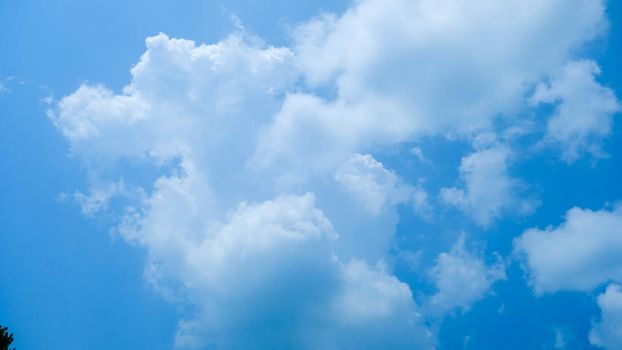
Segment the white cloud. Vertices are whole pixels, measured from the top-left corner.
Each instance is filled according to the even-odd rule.
[[[411,148],[410,153],[415,156],[418,160],[424,163],[429,163],[429,162],[425,157],[421,148],[416,146]]]
[[[500,3],[484,2],[475,4],[461,0],[432,1],[378,0],[357,1],[343,16],[323,15],[297,28],[294,33],[296,60],[307,82],[312,86],[336,87],[336,95],[326,100],[311,93],[295,93],[287,96],[280,113],[260,137],[260,147],[256,157],[259,163],[288,162],[305,159],[310,167],[321,167],[341,162],[353,152],[412,139],[422,134],[467,133],[487,128],[491,119],[501,116],[512,116],[523,107],[526,93],[545,76],[557,70],[585,43],[602,32],[606,25],[603,0],[540,1],[536,4],[515,0]],[[307,140],[318,140],[312,146]]]
[[[206,226],[204,236],[183,242],[177,252],[168,248],[164,253],[174,255],[163,258],[160,253],[152,263],[159,267],[160,273],[173,272],[168,277],[182,283],[191,303],[199,306],[200,315],[192,320],[197,326],[191,332],[182,328],[180,334],[193,335],[198,339],[225,349],[246,349],[250,347],[293,347],[301,341],[296,335],[313,316],[309,314],[321,307],[333,293],[333,286],[338,280],[338,269],[333,261],[330,246],[335,234],[330,223],[319,210],[315,209],[313,196],[308,194],[301,196],[283,196],[255,205],[243,204],[228,216],[228,221],[215,227],[213,232]],[[179,240],[179,235],[171,231],[172,239]],[[157,234],[158,232],[144,231],[141,235]]]
[[[600,69],[594,61],[575,61],[567,64],[552,76],[549,83],[539,85],[532,97],[532,103],[537,104],[541,103],[558,104],[555,112],[548,122],[546,135],[548,140],[561,147],[563,159],[569,163],[576,160],[584,153],[588,153],[595,157],[602,157],[606,155],[601,146],[602,140],[611,133],[613,122],[613,116],[621,107],[612,90],[601,86],[596,80],[596,76],[600,74]]]
[[[73,199],[77,202],[81,209],[83,214],[89,216],[94,215],[107,209],[110,201],[112,198],[120,196],[129,197],[140,199],[144,196],[143,190],[140,188],[127,188],[122,178],[119,182],[107,183],[100,186],[92,186],[88,194],[77,191],[73,194]]]
[[[568,211],[564,222],[557,227],[548,227],[543,230],[533,228],[526,231],[514,242],[515,251],[525,259],[525,268],[530,272],[530,282],[536,293],[552,292],[564,290],[590,291],[600,285],[609,281],[622,281],[622,235],[619,230],[622,225],[622,207],[618,206],[611,210],[604,209],[596,211],[587,209],[573,208]]]
[[[116,230],[125,240],[143,248],[147,255],[146,279],[167,299],[188,309],[179,325],[175,344],[182,349],[213,345],[227,349],[270,348],[430,348],[434,343],[409,287],[397,279],[386,264],[399,218],[395,204],[410,203],[421,213],[428,212],[425,191],[399,177],[366,153],[423,135],[453,133],[472,135],[486,128],[493,117],[510,116],[523,107],[525,94],[545,76],[556,70],[581,45],[600,33],[605,21],[602,0],[545,0],[532,5],[519,1],[471,3],[458,0],[433,1],[365,0],[356,2],[342,17],[326,15],[297,28],[292,49],[272,47],[241,31],[209,46],[161,34],[147,39],[147,50],[131,71],[131,82],[119,93],[100,85],[83,85],[49,111],[50,118],[70,143],[71,153],[85,163],[93,197],[81,197],[87,211],[97,212],[111,195],[124,192],[105,184],[130,172],[124,164],[138,161],[150,163],[153,181],[145,186],[144,196],[127,208]],[[512,207],[516,184],[507,174],[508,149],[497,144],[479,149],[462,161],[466,190],[455,189],[454,203],[473,213],[476,220],[484,225]],[[488,266],[458,245],[449,253],[441,254],[434,273],[439,291],[432,299],[437,303],[463,309],[484,296],[492,283],[504,276],[500,265]],[[469,288],[457,295],[455,281],[470,275]],[[336,96],[328,98],[317,92],[334,90]]]
[[[467,311],[473,303],[481,299],[489,292],[491,287],[496,281],[506,279],[505,267],[502,261],[498,261],[489,266],[481,258],[467,251],[465,247],[464,236],[452,247],[451,252],[439,254],[435,266],[431,269],[430,274],[436,285],[437,293],[431,296],[429,302],[432,313],[444,313],[456,309]]]
[[[619,349],[622,348],[622,291],[619,285],[612,284],[607,287],[606,291],[598,296],[597,301],[601,311],[601,317],[600,321],[594,324],[589,336],[590,343],[595,346],[609,350]]]
[[[521,199],[523,185],[520,180],[510,177],[508,169],[511,152],[509,148],[492,140],[481,141],[481,139],[491,138],[481,134],[476,143],[476,151],[462,159],[460,167],[460,175],[465,185],[465,189],[453,188],[442,188],[440,195],[442,200],[446,203],[456,207],[472,217],[473,221],[483,226],[487,226],[504,214],[511,211],[517,214],[529,214],[539,203],[533,199]]]
[[[357,349],[432,349],[433,341],[431,332],[422,327],[422,317],[413,300],[410,288],[386,271],[386,268],[380,265],[373,269],[361,261],[353,260],[343,266],[343,286],[340,292],[332,302],[331,308],[334,319],[334,323],[328,326],[336,329],[332,339],[314,334],[313,337],[321,342],[314,348],[323,349],[342,349],[346,348]]]
[[[150,268],[148,278],[161,293],[171,299],[198,306],[198,316],[180,322],[176,343],[179,348],[201,348],[209,344],[228,349],[246,349],[250,347],[304,348],[340,348],[358,343],[362,345],[381,344],[397,349],[404,345],[420,347],[429,343],[431,337],[422,325],[418,311],[408,287],[381,268],[371,269],[362,260],[341,264],[334,255],[332,247],[338,238],[331,224],[321,211],[315,208],[314,195],[285,195],[257,204],[242,203],[237,209],[228,214],[225,222],[209,222],[208,204],[201,201],[196,183],[187,177],[161,179],[144,215],[130,218],[120,230],[125,237],[148,248]],[[386,326],[378,330],[377,322]]]
[[[278,107],[276,97],[296,78],[292,63],[293,53],[285,48],[267,47],[257,39],[237,32],[218,44],[197,46],[193,41],[169,38],[163,34],[147,39],[147,50],[132,70],[132,82],[124,88],[122,94],[117,94],[100,85],[85,85],[59,102],[57,108],[48,112],[55,124],[71,142],[72,152],[88,160],[94,158],[98,160],[151,156],[162,161],[181,155],[217,159],[222,148],[230,149],[228,156],[234,157],[251,150],[252,142],[238,143],[239,138],[254,139],[257,127],[270,117]]]
[[[13,75],[2,80],[0,80],[0,97],[1,97],[11,92],[11,88],[9,88],[9,85],[15,78]],[[19,82],[20,85],[24,83],[23,82]]]
[[[132,71],[133,80],[119,95],[102,86],[83,86],[62,100],[49,115],[71,144],[72,153],[84,161],[90,173],[91,195],[76,195],[86,211],[92,214],[103,209],[111,196],[125,194],[127,185],[111,182],[107,187],[105,177],[128,171],[121,163],[138,160],[155,164],[155,181],[138,201],[128,208],[116,232],[127,241],[144,248],[148,256],[145,277],[154,288],[170,301],[191,309],[179,323],[175,345],[180,348],[199,348],[212,345],[228,349],[263,347],[299,348],[305,344],[338,348],[357,342],[364,344],[390,344],[426,347],[431,338],[422,324],[410,289],[384,269],[366,267],[369,261],[378,262],[389,249],[396,221],[395,213],[382,213],[342,228],[339,235],[324,212],[316,207],[316,195],[290,189],[269,182],[283,172],[273,169],[258,170],[249,166],[258,130],[279,109],[278,96],[296,75],[292,68],[290,50],[267,47],[244,34],[236,34],[215,45],[201,45],[160,35],[147,40],[147,51]],[[382,205],[390,206],[404,200],[421,204],[421,193],[405,184],[375,161],[364,162],[351,168],[371,185],[390,192]],[[358,299],[373,298],[382,307],[363,315],[351,304],[340,304]],[[369,286],[369,295],[359,293],[354,286]],[[342,185],[334,179],[329,186],[328,193]],[[379,319],[386,325],[380,329],[375,326]],[[349,208],[339,208],[350,219]],[[351,181],[348,188],[359,194]]]
[[[346,162],[339,167],[336,174],[336,180],[358,199],[371,214],[378,215],[389,207],[402,203],[408,203],[412,205],[416,211],[422,215],[429,215],[431,209],[427,201],[427,193],[421,188],[412,186],[403,182],[394,172],[386,169],[383,165],[368,154],[364,155],[357,153]]]

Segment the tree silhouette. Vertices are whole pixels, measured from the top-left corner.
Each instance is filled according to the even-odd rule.
[[[14,348],[10,349],[9,346],[13,343],[14,337],[13,339],[13,334],[8,332],[8,328],[0,326],[0,350],[15,350]]]

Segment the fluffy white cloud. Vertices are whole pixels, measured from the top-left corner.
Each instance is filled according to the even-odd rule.
[[[330,308],[333,316],[333,322],[327,326],[337,330],[331,338],[324,337],[320,334],[313,334],[314,339],[321,342],[314,348],[328,349],[403,349],[407,348],[426,349],[432,349],[432,333],[421,326],[422,317],[412,298],[412,293],[409,287],[387,272],[385,267],[381,264],[375,268],[371,268],[361,261],[353,260],[342,266],[343,284],[340,293],[332,300]]]
[[[183,286],[182,292],[192,305],[198,305],[200,314],[189,321],[193,328],[181,328],[177,338],[177,346],[183,347],[188,345],[187,337],[201,340],[201,345],[215,345],[219,348],[230,349],[245,349],[251,347],[292,348],[301,341],[297,335],[313,317],[312,313],[321,308],[334,292],[332,287],[339,282],[338,267],[333,260],[330,245],[336,237],[331,225],[321,212],[314,207],[314,199],[311,194],[300,196],[280,196],[273,200],[253,205],[242,203],[238,209],[228,215],[227,222],[203,227],[204,235],[180,241],[184,234],[173,231],[163,241],[168,247],[160,253],[151,255],[151,262],[159,281],[170,280]],[[162,230],[150,225],[151,217],[147,217],[143,226],[151,230],[137,232],[141,236],[161,235]],[[153,252],[154,243],[149,243],[149,250]],[[187,233],[197,234],[199,227]],[[176,249],[171,248],[172,243],[176,245]]]
[[[118,231],[128,240],[147,248],[149,257],[147,277],[154,287],[170,300],[196,307],[198,314],[181,322],[175,342],[178,348],[201,348],[212,345],[227,349],[244,349],[253,347],[302,348],[331,348],[340,349],[358,342],[364,347],[374,344],[396,344],[391,348],[397,349],[404,345],[426,348],[432,339],[423,325],[409,288],[380,267],[372,270],[364,261],[355,260],[343,265],[334,254],[333,244],[339,239],[331,223],[316,206],[313,194],[297,195],[281,195],[274,199],[255,204],[242,203],[222,221],[210,215],[210,201],[202,197],[206,190],[200,175],[190,170],[182,177],[160,178],[142,213],[129,214]],[[379,322],[387,327],[379,329],[375,326]]]
[[[536,4],[515,0],[500,3],[489,1],[475,3],[462,0],[418,0],[364,0],[357,2],[341,16],[323,15],[297,28],[294,32],[296,60],[309,85],[335,87],[335,96],[325,99],[310,93],[295,93],[287,96],[281,111],[262,135],[257,157],[260,163],[310,159],[309,166],[318,167],[339,162],[354,151],[411,139],[422,133],[469,132],[487,127],[491,119],[500,116],[511,116],[521,109],[527,92],[545,76],[552,73],[565,63],[582,44],[600,34],[606,25],[603,0],[540,1]],[[314,147],[308,143],[309,139],[318,140]]]
[[[71,143],[73,153],[92,163],[128,157],[152,157],[161,162],[181,155],[199,158],[203,161],[218,162],[219,166],[227,166],[231,161],[244,162],[240,158],[251,152],[257,127],[270,118],[279,105],[276,97],[297,77],[293,67],[293,53],[285,48],[267,47],[257,39],[237,32],[221,42],[211,45],[196,45],[192,40],[172,39],[162,34],[147,39],[147,50],[132,70],[132,82],[124,88],[121,95],[99,85],[84,85],[60,101],[56,109],[48,112],[54,123]],[[222,156],[222,149],[228,149],[227,157]],[[246,138],[251,142],[237,142]]]
[[[538,203],[532,199],[521,199],[522,190],[523,186],[519,180],[511,177],[508,170],[509,160],[511,153],[509,148],[497,142],[488,135],[480,135],[480,141],[476,143],[476,151],[462,159],[460,167],[461,177],[465,185],[465,189],[453,188],[442,188],[440,194],[441,198],[445,203],[454,206],[463,211],[473,219],[478,225],[486,226],[505,213],[511,211],[518,214],[530,213]]]
[[[426,348],[431,344],[431,336],[423,326],[410,289],[381,268],[373,269],[363,262],[355,260],[346,264],[339,263],[332,248],[337,236],[331,224],[321,211],[316,208],[314,195],[282,195],[272,200],[257,204],[243,203],[227,216],[227,221],[222,223],[205,220],[204,209],[189,178],[181,179],[162,179],[145,215],[129,219],[121,229],[122,235],[147,247],[149,252],[148,278],[164,296],[199,307],[199,315],[180,323],[175,345],[181,348],[201,348],[211,345],[227,349],[246,349],[251,347],[302,348],[329,348],[341,349],[358,343],[362,348],[385,344],[390,348],[398,349],[404,346]],[[386,325],[378,329],[377,324]]]
[[[84,85],[61,100],[48,115],[69,142],[72,153],[87,165],[92,197],[79,196],[88,211],[99,211],[110,197],[127,192],[114,185],[136,162],[149,163],[151,176],[115,230],[126,240],[143,248],[147,255],[146,279],[168,300],[190,308],[179,325],[175,344],[181,348],[200,348],[213,345],[225,349],[271,348],[374,349],[430,348],[434,343],[409,287],[397,279],[386,264],[399,218],[395,204],[407,203],[423,214],[429,212],[425,191],[389,170],[367,153],[427,134],[478,135],[497,116],[511,117],[524,107],[526,93],[565,62],[577,48],[600,33],[604,23],[603,0],[545,0],[537,3],[449,0],[361,0],[341,16],[323,15],[295,29],[293,49],[271,47],[242,31],[210,46],[161,34],[147,39],[147,50],[131,71],[131,81],[119,94],[101,85]],[[477,222],[486,225],[503,212],[520,206],[512,199],[518,183],[507,175],[508,148],[492,143],[462,160],[462,175],[467,189],[448,189],[444,199],[472,214]],[[501,265],[488,266],[458,245],[449,253],[441,254],[432,273],[439,289],[432,302],[445,308],[464,308],[484,296],[493,282],[504,277]],[[456,293],[459,281],[469,286]]]
[[[431,269],[430,274],[438,290],[429,300],[430,307],[434,313],[442,313],[457,309],[464,311],[468,310],[473,303],[483,298],[489,291],[493,283],[499,280],[505,279],[505,267],[503,261],[498,261],[489,266],[479,257],[467,251],[463,236],[452,248],[450,252],[439,254],[435,266]]]
[[[622,291],[619,285],[612,284],[607,287],[606,291],[598,296],[597,301],[601,311],[601,317],[600,321],[594,324],[589,336],[590,343],[595,346],[609,350],[619,349],[622,348]]]
[[[106,181],[115,181],[124,174],[120,164],[137,161],[154,165],[160,169],[149,169],[157,178],[160,174],[171,172],[165,168],[178,168],[182,172],[188,171],[189,163],[201,173],[204,181],[209,182],[210,188],[206,195],[219,200],[211,209],[222,214],[242,200],[257,199],[247,195],[258,192],[258,186],[265,186],[266,173],[254,176],[246,170],[249,158],[254,152],[258,129],[280,108],[279,97],[297,77],[293,64],[293,54],[289,49],[266,46],[258,39],[244,33],[235,33],[222,41],[209,45],[198,45],[189,40],[172,39],[163,34],[146,39],[147,50],[132,70],[132,81],[118,94],[100,85],[83,85],[73,93],[61,99],[48,114],[70,143],[71,152],[85,163],[89,172],[89,180],[99,188]],[[177,167],[181,161],[185,166]]]
[[[360,201],[371,214],[378,215],[384,210],[393,205],[404,203],[408,203],[412,205],[416,211],[423,215],[429,215],[430,207],[427,201],[427,193],[421,188],[412,186],[403,182],[395,173],[387,169],[370,155],[356,154],[339,167],[336,174],[336,180],[341,184]]]
[[[539,85],[532,97],[532,103],[558,103],[557,109],[548,122],[547,129],[547,138],[562,149],[563,159],[567,162],[573,162],[586,152],[596,157],[601,157],[607,154],[601,149],[602,140],[611,133],[613,122],[613,115],[620,110],[620,106],[612,90],[602,86],[595,80],[600,71],[598,65],[592,61],[575,61],[567,64],[552,76],[549,83]]]
[[[368,262],[378,263],[388,252],[397,219],[392,206],[403,201],[423,206],[425,193],[400,181],[397,176],[368,156],[331,170],[332,178],[327,189],[317,188],[329,202],[336,201],[337,208],[328,211],[353,219],[352,210],[330,194],[341,187],[356,201],[369,194],[355,186],[373,187],[386,210],[346,224],[339,220],[339,235],[324,211],[317,208],[316,195],[300,190],[299,184],[268,180],[288,175],[287,169],[256,169],[251,161],[260,128],[279,108],[278,97],[297,75],[292,67],[292,54],[288,49],[268,47],[240,32],[215,45],[201,45],[160,35],[147,39],[147,51],[132,71],[132,82],[118,95],[102,86],[85,85],[61,100],[49,115],[71,144],[72,153],[86,163],[92,185],[89,195],[79,194],[75,197],[89,215],[105,208],[111,197],[125,195],[135,188],[115,180],[133,170],[124,163],[148,162],[154,178],[126,209],[123,221],[115,228],[118,235],[147,251],[146,279],[168,300],[191,308],[177,328],[176,346],[180,348],[201,348],[213,345],[223,349],[272,348],[299,348],[303,346],[341,349],[357,342],[363,347],[379,344],[425,348],[431,344],[431,337],[424,327],[410,289],[384,268],[371,268]],[[373,299],[379,307],[361,313],[360,305]],[[361,211],[370,209],[363,203]]]
[[[622,233],[620,229],[622,225],[622,207],[618,206],[611,210],[604,209],[596,211],[587,209],[573,208],[568,211],[564,222],[556,228],[548,227],[543,230],[533,228],[528,230],[515,240],[514,245],[515,251],[525,259],[525,266],[531,277],[531,285],[537,293],[552,292],[564,290],[590,291],[599,285],[611,281],[622,281]]]

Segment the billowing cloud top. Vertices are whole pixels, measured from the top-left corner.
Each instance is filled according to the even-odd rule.
[[[68,141],[73,155],[84,163],[89,172],[90,194],[76,194],[86,213],[96,215],[112,197],[126,199],[114,231],[130,243],[146,249],[146,278],[164,297],[191,310],[181,316],[175,343],[178,348],[247,349],[251,348],[376,349],[435,348],[435,328],[442,316],[457,309],[467,311],[471,304],[489,295],[493,284],[505,278],[505,264],[469,251],[462,238],[447,252],[440,252],[427,274],[437,293],[416,292],[394,273],[397,222],[404,211],[431,225],[463,215],[485,229],[507,214],[530,215],[540,204],[526,182],[513,176],[510,168],[523,135],[538,139],[539,148],[550,147],[566,161],[603,156],[602,141],[612,132],[613,116],[621,107],[612,91],[598,83],[599,65],[581,55],[584,45],[603,33],[607,25],[603,0],[488,1],[361,0],[341,15],[323,14],[294,28],[290,47],[272,47],[243,29],[214,44],[202,45],[161,34],[146,39],[147,50],[131,70],[131,81],[119,94],[101,85],[84,84],[49,111],[50,118]],[[572,209],[562,227],[544,232],[533,228],[516,241],[516,250],[524,254],[534,287],[538,292],[565,289],[590,290],[601,283],[622,278],[616,257],[619,210],[594,212]],[[415,143],[425,138],[462,140],[472,147],[459,166],[459,188],[450,182],[431,195],[425,180],[403,176],[379,159],[401,145]],[[602,323],[593,332],[594,343],[615,344],[607,324],[616,320],[607,313],[617,290],[613,288],[598,300],[605,310]],[[551,116],[531,117],[542,103],[554,106]],[[128,181],[137,166],[148,169],[147,179]],[[582,258],[570,264],[562,251],[575,249]],[[589,229],[599,238],[584,245]],[[418,159],[428,161],[418,148]]]

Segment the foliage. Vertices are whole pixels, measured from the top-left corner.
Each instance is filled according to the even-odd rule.
[[[9,346],[13,343],[14,338],[12,333],[9,333],[8,329],[9,328],[0,326],[0,350],[10,350]],[[11,350],[15,350],[14,348]]]

